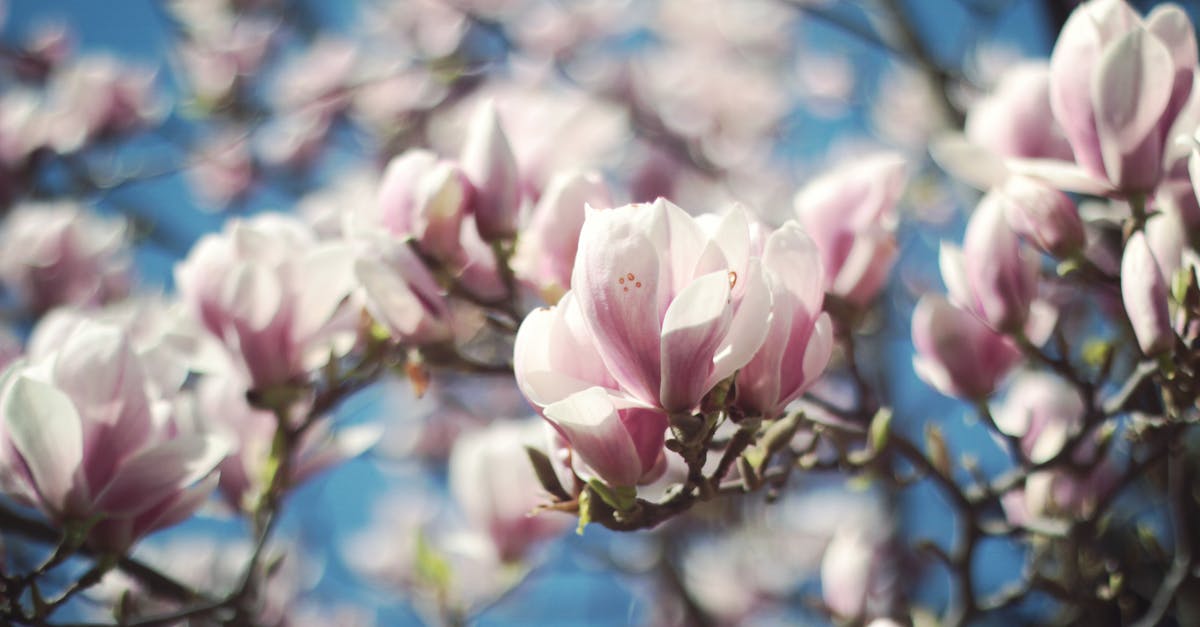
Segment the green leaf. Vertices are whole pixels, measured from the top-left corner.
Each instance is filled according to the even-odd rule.
[[[438,590],[446,590],[451,582],[451,569],[448,562],[427,540],[424,532],[418,532],[416,540],[416,554],[415,567],[417,578]]]
[[[525,446],[526,453],[540,483],[545,490],[560,501],[570,501],[570,496],[561,484],[552,462],[544,452],[531,446]]]
[[[894,415],[893,411],[887,407],[881,407],[873,417],[869,427],[869,444],[872,451],[877,452],[881,450],[886,446],[890,430],[890,423]]]
[[[1109,341],[1102,339],[1090,339],[1085,342],[1082,351],[1082,355],[1084,362],[1090,366],[1098,368],[1103,366],[1110,356],[1114,347]]]
[[[637,489],[633,486],[612,487],[595,478],[588,480],[589,487],[607,504],[618,512],[629,512],[636,503]]]

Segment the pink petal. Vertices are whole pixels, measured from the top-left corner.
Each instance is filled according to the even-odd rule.
[[[1157,181],[1162,154],[1161,137],[1151,149],[1158,152],[1150,156],[1151,165],[1138,160],[1131,163],[1130,158],[1158,127],[1171,97],[1174,71],[1170,53],[1160,41],[1141,28],[1135,28],[1114,44],[1108,46],[1095,71],[1095,79],[1091,86],[1097,133],[1108,179],[1125,189],[1134,184],[1136,191],[1148,191]],[[1131,167],[1139,168],[1137,174],[1125,171]]]
[[[637,484],[643,473],[640,455],[629,432],[620,419],[618,411],[602,388],[591,388],[545,408],[545,417],[560,430],[569,442],[576,456],[604,481],[615,486],[632,486]]]
[[[742,276],[737,279],[738,285],[743,291],[739,301],[735,302],[735,310],[727,332],[713,359],[713,368],[706,383],[709,388],[732,374],[751,360],[764,342],[770,325],[772,302],[771,292],[760,264],[757,260],[751,260]]]
[[[637,222],[642,217],[635,214],[650,208],[632,207],[590,213],[583,229],[572,285],[588,330],[613,377],[635,396],[648,403],[658,402],[660,382],[660,320],[664,313],[660,308],[671,288],[660,264],[656,248]]]
[[[199,480],[213,471],[230,450],[230,444],[223,439],[213,436],[184,436],[145,449],[124,462],[113,479],[97,496],[96,506],[99,511],[118,517],[136,515],[158,504],[161,500]]]
[[[697,279],[680,292],[668,309],[664,318],[661,342],[662,368],[660,399],[664,408],[670,411],[686,410],[694,407],[708,390],[708,384],[714,355],[730,326],[732,315],[730,303],[730,277],[727,271],[716,271]]]

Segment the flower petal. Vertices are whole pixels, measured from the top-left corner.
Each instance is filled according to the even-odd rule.
[[[83,514],[87,512],[73,512],[68,502],[73,491],[78,490],[76,476],[82,462],[83,446],[80,418],[70,398],[52,385],[18,374],[4,396],[2,409],[8,436],[28,468],[37,491],[48,510],[56,514]]]
[[[546,407],[544,415],[567,439],[576,456],[602,479],[613,486],[635,486],[643,472],[638,451],[629,432],[620,419],[618,411],[602,388],[593,387]]]
[[[729,300],[731,287],[728,271],[717,271],[705,275],[694,281],[679,293],[668,309],[664,318],[661,345],[662,366],[660,399],[663,407],[670,411],[686,410],[692,408],[708,390],[709,378],[715,353],[728,331],[733,316]]]
[[[211,435],[197,436],[181,437],[155,445],[141,451],[123,463],[112,480],[97,496],[96,505],[98,510],[117,517],[137,515],[158,504],[173,493],[192,485],[214,470],[230,451],[230,443],[223,438]]]

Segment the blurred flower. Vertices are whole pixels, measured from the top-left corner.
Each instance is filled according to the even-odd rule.
[[[166,108],[155,92],[155,73],[146,69],[124,64],[111,56],[81,56],[53,73],[47,86],[47,110],[54,122],[51,130],[53,148],[62,153],[74,152],[90,141],[131,132],[150,125],[164,114]]]
[[[600,99],[580,90],[548,87],[544,76],[536,74],[532,76],[521,75],[512,81],[491,83],[460,103],[439,112],[430,128],[431,140],[440,154],[461,154],[473,120],[488,101],[493,103],[506,138],[516,160],[523,197],[536,200],[557,173],[569,171],[582,171],[613,166],[626,147],[630,137],[629,114],[618,104]]]
[[[1115,468],[1106,460],[1075,460],[1088,467],[1080,469],[1064,466],[1031,473],[1022,489],[1013,490],[1002,496],[1001,503],[1006,517],[1013,525],[1028,526],[1043,526],[1055,520],[1070,519],[1078,520],[1091,516],[1100,500],[1106,497],[1117,484],[1119,478]]]
[[[405,343],[424,344],[446,341],[453,337],[450,306],[430,271],[406,243],[396,240],[378,238],[372,242],[363,244],[356,254],[353,271],[361,290],[365,307],[375,321],[384,326],[394,338]]]
[[[897,204],[905,186],[906,162],[897,154],[882,153],[843,164],[812,181],[795,196],[795,207],[801,224],[820,250],[826,291],[859,306],[865,305],[883,288],[898,251],[895,238]]]
[[[516,233],[518,213],[521,207],[522,193],[517,162],[499,120],[493,104],[487,101],[476,113],[471,122],[461,158],[463,172],[474,187],[471,202],[479,235],[487,242],[513,238]]]
[[[499,559],[505,562],[521,560],[534,543],[559,535],[572,525],[571,517],[552,511],[537,512],[536,508],[548,501],[525,451],[527,446],[541,451],[545,447],[547,427],[542,420],[535,418],[518,423],[497,422],[484,429],[465,434],[458,439],[451,453],[449,464],[450,489],[472,527],[487,535],[494,545]]]
[[[1084,402],[1075,387],[1057,376],[1042,372],[1024,372],[1015,378],[1003,404],[993,411],[995,423],[1003,434],[1019,438],[1022,452],[1032,463],[1043,463],[1059,453],[1069,437],[1075,436],[1082,427],[1085,411]]]
[[[123,221],[91,214],[78,204],[68,201],[51,203],[23,203],[14,208],[0,229],[0,280],[18,295],[24,305],[36,314],[60,305],[95,306],[121,298],[130,290],[131,276],[126,227]]]
[[[1029,317],[1031,304],[1036,295],[1038,276],[1038,259],[1024,246],[1006,220],[1005,213],[1007,197],[998,189],[986,194],[968,222],[963,249],[947,242],[942,243],[940,251],[940,267],[951,301],[976,315],[995,330],[1005,332],[1021,329]]]
[[[885,531],[853,525],[838,528],[826,550],[821,565],[821,585],[823,598],[828,608],[837,616],[848,619],[872,618],[887,614],[900,583],[900,574]]]
[[[934,139],[930,151],[941,166],[956,177],[980,189],[987,190],[1004,182],[1009,174],[1007,159],[1045,159],[1072,160],[1071,148],[1051,111],[1049,91],[1049,65],[1042,61],[1025,61],[1011,67],[1001,77],[991,92],[971,105],[967,112],[964,133],[946,132]]]
[[[1086,241],[1083,223],[1075,205],[1067,195],[1038,180],[1022,176],[1013,176],[1006,180],[998,193],[1005,208],[1005,215],[1011,228],[1043,251],[1058,258],[1067,258],[1081,250]]]
[[[328,117],[341,111],[350,102],[347,90],[359,58],[359,51],[355,44],[347,40],[330,37],[321,37],[316,40],[303,52],[289,57],[280,71],[272,91],[273,102],[284,112],[307,111],[323,117]]]
[[[236,19],[213,20],[201,27],[190,29],[191,38],[181,42],[178,52],[181,66],[197,99],[210,106],[220,104],[231,98],[245,79],[254,75],[260,67],[270,47],[278,25],[270,20],[248,16],[243,16]]]
[[[931,294],[922,297],[913,312],[912,325],[912,340],[917,353],[913,360],[914,371],[927,383],[945,395],[974,400],[982,400],[992,393],[1000,381],[1020,359],[1021,352],[1009,339],[993,331],[972,314],[952,305],[941,296]]]
[[[175,270],[175,280],[181,299],[191,307],[207,330],[223,342],[237,364],[245,368],[255,388],[292,383],[305,377],[310,367],[328,360],[330,346],[349,321],[336,316],[342,303],[353,288],[353,256],[346,245],[339,242],[319,243],[308,226],[294,217],[277,214],[263,214],[247,220],[232,220],[222,233],[205,235]]]
[[[1190,94],[1197,54],[1194,29],[1183,9],[1171,4],[1160,5],[1144,20],[1123,0],[1090,0],[1075,9],[1061,31],[1051,58],[1050,93],[1052,110],[1071,145],[1076,166],[1059,163],[1027,164],[1026,171],[1043,177],[1063,189],[1088,193],[1144,194],[1151,192],[1163,178],[1163,158],[1169,139],[1166,135]]]
[[[378,219],[392,234],[402,237],[411,237],[426,254],[448,261],[460,259],[463,253],[459,238],[465,213],[469,210],[474,190],[461,167],[453,161],[439,160],[434,153],[420,149],[408,151],[393,159],[385,169],[378,195]]]
[[[58,350],[43,359],[13,367],[6,373],[0,410],[3,415],[3,444],[0,448],[0,464],[5,468],[4,489],[13,497],[37,507],[58,524],[84,530],[92,548],[120,553],[149,532],[184,521],[201,505],[216,484],[215,467],[228,452],[229,443],[218,437],[180,434],[171,419],[169,403],[148,386],[144,366],[131,347],[129,338],[121,329],[98,323],[80,324]]]
[[[612,203],[608,188],[598,173],[569,172],[556,175],[551,181],[544,194],[534,207],[528,225],[522,229],[511,265],[517,277],[536,287],[544,300],[552,304],[569,288],[579,241],[579,235],[585,219],[585,206],[600,209],[610,207]]]
[[[208,204],[217,208],[223,208],[244,198],[256,180],[256,171],[248,139],[248,131],[237,129],[227,129],[205,139],[198,149],[187,172],[188,179],[194,192]]]
[[[1126,313],[1132,326],[1139,346],[1146,355],[1153,356],[1170,349],[1174,338],[1169,316],[1167,279],[1163,275],[1142,231],[1137,231],[1129,238],[1122,257],[1120,274],[1122,298]]]

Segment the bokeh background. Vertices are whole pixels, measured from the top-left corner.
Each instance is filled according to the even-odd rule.
[[[1071,2],[982,0],[900,0],[893,2],[750,0],[551,1],[545,0],[264,0],[240,3],[248,17],[229,24],[203,26],[218,0],[8,0],[0,45],[7,56],[34,49],[66,59],[112,57],[124,72],[152,75],[156,121],[145,131],[88,149],[78,161],[100,185],[80,185],[66,166],[40,170],[36,189],[75,193],[98,213],[122,217],[133,225],[137,290],[170,292],[173,268],[198,238],[237,216],[269,211],[304,212],[315,219],[345,203],[370,202],[370,180],[394,153],[421,144],[453,155],[470,105],[494,97],[519,157],[546,173],[568,164],[598,166],[626,200],[647,200],[662,192],[693,212],[717,210],[738,199],[774,223],[787,218],[795,190],[830,165],[880,147],[902,152],[915,172],[902,208],[901,261],[875,318],[864,364],[900,418],[894,426],[919,440],[926,420],[939,424],[953,450],[971,452],[983,473],[996,472],[1005,457],[965,406],[936,394],[912,374],[908,320],[918,294],[940,285],[935,258],[940,239],[961,239],[964,217],[978,193],[950,179],[928,158],[927,145],[938,132],[961,127],[961,113],[1012,64],[1048,55]],[[622,625],[680,617],[678,589],[717,607],[738,605],[742,582],[725,579],[740,559],[768,576],[772,600],[750,615],[756,624],[819,624],[826,619],[811,604],[820,552],[830,534],[847,518],[896,522],[902,535],[950,543],[954,524],[934,488],[922,484],[894,498],[831,472],[796,477],[780,502],[764,508],[760,494],[739,505],[746,531],[723,534],[725,517],[699,515],[687,546],[666,539],[673,531],[622,535],[594,526],[545,546],[531,575],[509,594],[477,604],[471,618],[480,625]],[[444,454],[458,429],[531,413],[506,382],[445,377],[421,400],[403,380],[374,386],[340,409],[337,422],[388,425],[378,449],[312,479],[290,498],[280,535],[296,555],[292,584],[305,604],[321,605],[330,624],[408,625],[429,620],[427,599],[386,577],[364,577],[364,562],[404,561],[413,536],[450,524],[458,514],[446,495]],[[209,559],[246,532],[240,523],[216,510],[144,542],[140,552],[177,561]],[[978,587],[989,591],[1018,576],[1020,546],[989,540],[976,562]],[[905,564],[899,575],[928,574],[914,595],[934,608],[946,602],[950,580],[927,564]],[[265,48],[249,72],[220,65],[258,44]],[[338,100],[318,119],[295,103],[307,98]],[[10,74],[0,77],[0,99],[30,87]],[[663,552],[688,578],[671,582],[657,567]],[[240,87],[234,103],[206,100],[236,79]],[[1014,609],[1013,620],[1039,610],[1036,601]],[[945,100],[938,93],[941,81],[955,85]],[[503,575],[466,572],[462,579]]]

